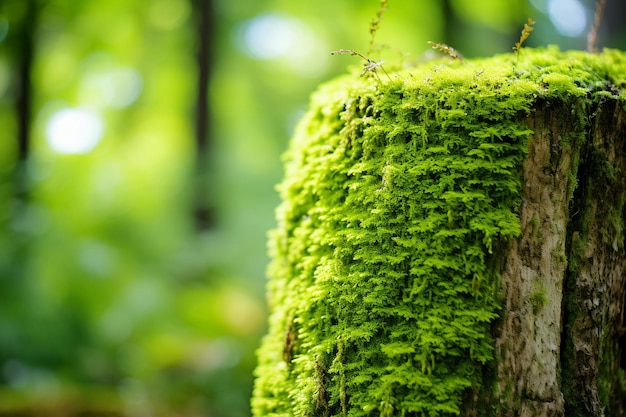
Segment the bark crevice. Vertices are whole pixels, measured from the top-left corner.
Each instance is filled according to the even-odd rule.
[[[624,316],[624,301],[626,297],[626,259],[624,255],[624,193],[626,189],[626,154],[624,148],[626,144],[626,114],[622,105],[617,98],[612,99],[603,97],[591,113],[589,130],[581,155],[577,177],[578,186],[571,204],[567,244],[569,264],[567,270],[563,304],[564,316],[564,328],[561,352],[563,357],[562,378],[566,404],[565,413],[569,416],[626,416],[623,361],[624,345],[620,343],[620,331]]]

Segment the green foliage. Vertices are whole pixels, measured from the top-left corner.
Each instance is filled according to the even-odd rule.
[[[547,295],[547,290],[541,285],[536,285],[530,299],[534,314],[537,314],[543,307],[545,305],[549,302]]]
[[[266,261],[263,244],[275,199],[271,191],[275,179],[256,175],[255,189],[266,189],[264,200],[255,196],[255,211],[266,205],[266,219],[246,228],[244,234],[221,230],[208,237],[196,235],[191,226],[191,186],[194,161],[193,110],[198,89],[195,60],[194,6],[187,0],[124,1],[114,0],[105,2],[8,0],[0,2],[0,280],[0,414],[62,416],[86,414],[113,415],[194,415],[247,416],[252,381],[253,353],[264,326],[261,282]],[[49,145],[47,129],[54,113],[64,108],[88,108],[101,116],[105,137],[88,154],[63,154]],[[30,157],[26,166],[16,166],[17,108],[23,42],[20,29],[32,31],[35,42],[31,80]],[[234,245],[222,236],[257,248],[256,254],[226,255]],[[229,262],[254,270],[249,275],[228,266]],[[80,126],[65,127],[68,136],[87,130]],[[39,12],[35,20],[27,12],[29,3]],[[26,181],[16,185],[15,176],[23,170]],[[277,152],[265,158],[269,166],[277,159]],[[238,98],[239,112],[250,112]],[[223,198],[214,204],[220,205],[235,206]]]
[[[374,84],[354,75],[342,77],[322,86],[312,97],[310,109],[299,125],[288,152],[285,178],[279,189],[283,202],[278,210],[278,227],[271,236],[270,326],[260,350],[252,412],[257,416],[382,416],[401,415],[442,416],[459,415],[466,390],[491,390],[482,373],[494,361],[490,328],[501,307],[497,298],[499,258],[508,241],[521,233],[517,213],[521,198],[521,168],[531,133],[525,122],[536,100],[559,100],[585,107],[583,96],[609,65],[626,62],[622,53],[608,50],[595,59],[578,52],[563,53],[553,48],[529,51],[514,68],[511,54],[480,60],[468,60],[462,67],[434,63],[392,74],[389,80]],[[538,309],[546,297],[538,287],[535,302]]]

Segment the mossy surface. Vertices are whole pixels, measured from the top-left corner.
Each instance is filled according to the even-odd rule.
[[[271,236],[272,263],[269,270],[270,329],[260,348],[252,406],[255,416],[444,416],[461,414],[466,393],[492,390],[482,371],[495,359],[490,328],[502,307],[498,298],[498,261],[510,240],[520,234],[518,212],[521,201],[521,167],[532,133],[525,121],[537,100],[565,102],[585,122],[586,108],[603,93],[626,89],[626,54],[611,49],[597,55],[548,49],[522,49],[518,60],[511,54],[453,64],[448,59],[389,74],[390,78],[361,78],[352,73],[324,85],[313,95],[310,108],[300,124],[286,156],[286,174],[280,189],[283,202],[277,212],[278,226]]]

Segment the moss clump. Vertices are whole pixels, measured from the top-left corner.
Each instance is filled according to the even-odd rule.
[[[614,50],[595,55],[551,49],[524,49],[516,63],[514,54],[447,65],[440,62],[390,74],[390,80],[363,79],[352,73],[322,86],[313,96],[310,109],[298,127],[287,156],[285,179],[280,187],[283,202],[278,210],[278,227],[271,236],[270,299],[269,332],[261,345],[252,405],[255,416],[387,416],[407,414],[429,416],[459,415],[468,392],[492,390],[482,373],[495,359],[490,327],[498,315],[498,260],[509,240],[520,234],[518,210],[521,199],[521,166],[532,133],[524,122],[538,100],[565,102],[584,119],[585,106],[606,81],[624,89],[626,80],[609,78],[617,64],[626,69],[625,55]]]

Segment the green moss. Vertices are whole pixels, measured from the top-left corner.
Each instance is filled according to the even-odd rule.
[[[279,189],[283,202],[277,211],[278,225],[271,238],[269,331],[261,346],[252,406],[255,416],[382,416],[403,415],[444,416],[461,414],[467,392],[491,389],[482,372],[493,366],[494,346],[489,330],[501,307],[496,296],[499,286],[498,265],[508,241],[521,233],[517,213],[521,200],[521,166],[532,134],[525,121],[538,100],[557,101],[578,115],[583,133],[587,106],[603,81],[622,88],[625,80],[611,78],[615,66],[626,69],[625,55],[613,50],[596,55],[552,49],[525,50],[514,67],[512,54],[450,65],[435,63],[390,74],[390,80],[361,78],[353,73],[325,84],[313,95],[310,108],[300,124],[287,154],[285,178]]]
[[[540,284],[536,284],[532,294],[530,300],[534,314],[537,314],[549,301],[546,288]]]

